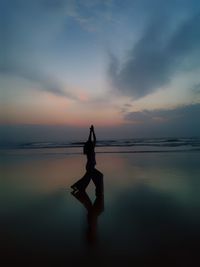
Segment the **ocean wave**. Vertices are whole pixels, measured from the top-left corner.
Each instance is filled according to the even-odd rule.
[[[150,150],[159,149],[159,150],[167,148],[183,148],[185,149],[200,148],[200,138],[196,137],[191,138],[135,138],[131,139],[111,140],[101,140],[97,141],[97,147],[101,148],[105,147],[106,148],[112,148],[116,147],[125,148],[125,150],[132,148],[138,150],[146,150],[147,147],[149,151]],[[74,148],[83,147],[84,141],[79,141],[77,142],[37,142],[15,143],[6,143],[0,144],[0,148],[9,149],[35,149],[58,148]]]

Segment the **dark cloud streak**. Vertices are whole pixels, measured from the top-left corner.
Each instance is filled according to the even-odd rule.
[[[76,99],[76,97],[71,93],[66,91],[66,89],[56,81],[56,79],[42,73],[33,69],[27,68],[23,68],[19,66],[14,66],[14,64],[10,66],[9,66],[5,64],[4,66],[0,66],[0,73],[8,75],[16,76],[27,80],[32,83],[36,85],[35,89],[52,93],[52,94],[57,95],[62,97],[66,97],[72,99]]]
[[[192,67],[193,61],[197,57],[196,53],[200,54],[200,8],[196,10],[192,14],[172,27],[171,22],[172,18],[168,15],[163,15],[161,14],[157,17],[152,19],[142,37],[131,50],[128,54],[127,59],[124,64],[121,64],[114,55],[110,56],[109,74],[114,86],[125,95],[131,96],[135,98],[140,98],[153,92],[161,87],[166,85],[175,75],[177,71],[185,70],[183,62],[186,59],[190,59],[190,67]]]
[[[200,117],[200,104],[190,104],[192,105],[183,106],[176,108],[168,110],[145,110],[137,112],[128,112],[124,114],[124,119],[128,122],[133,124],[134,130],[142,133],[157,132],[161,135],[164,135],[165,132],[167,137],[171,132],[171,135],[178,135],[180,136],[185,135],[192,136],[190,135],[196,136],[200,135],[200,126],[198,122],[198,118]]]

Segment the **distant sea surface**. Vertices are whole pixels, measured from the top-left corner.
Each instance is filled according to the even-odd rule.
[[[98,140],[96,149],[97,153],[127,153],[158,152],[195,151],[200,151],[200,137],[192,137],[188,138],[135,138],[131,139],[111,140]],[[76,142],[69,141],[67,142],[36,142],[14,143],[1,143],[0,148],[4,150],[21,149],[48,149],[61,148],[60,153],[70,153],[81,154],[82,152],[81,147],[83,147],[84,141]]]

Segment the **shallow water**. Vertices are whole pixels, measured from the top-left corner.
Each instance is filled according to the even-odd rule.
[[[0,196],[0,216],[1,246],[3,266],[11,264],[18,264],[26,266],[82,266],[86,264],[90,266],[148,266],[193,266],[198,257],[198,251],[200,243],[200,161],[199,152],[153,153],[132,154],[128,153],[104,154],[97,154],[97,167],[104,175],[104,197],[97,201],[89,212],[84,206],[87,201],[86,196],[73,197],[69,186],[85,174],[85,156],[66,153],[60,153],[59,149],[52,150],[50,154],[41,149],[40,153],[32,151],[14,151],[3,157],[1,169]],[[96,200],[94,186],[91,182],[86,191],[92,203]]]

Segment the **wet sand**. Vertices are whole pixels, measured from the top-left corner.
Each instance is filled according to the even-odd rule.
[[[1,251],[3,256],[0,260],[3,266],[15,265],[28,266],[84,266],[84,264],[95,266],[195,266],[198,256],[200,241],[200,161],[199,152],[154,153],[130,154],[132,153],[97,154],[97,167],[104,175],[104,196],[97,200],[95,190],[92,180],[88,187],[87,194],[72,195],[70,186],[85,174],[85,159],[83,155],[67,153],[61,153],[59,149],[52,149],[50,154],[46,149],[39,151],[14,151],[3,156],[1,168],[0,197],[1,195],[0,207]]]

